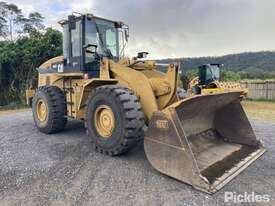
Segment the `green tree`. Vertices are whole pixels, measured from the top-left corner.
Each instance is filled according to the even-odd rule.
[[[4,19],[1,15],[0,18],[0,37],[6,38],[7,36],[7,24],[5,23],[7,23],[5,19],[5,17]]]
[[[237,73],[227,70],[222,70],[221,72],[221,76],[223,81],[240,81],[241,79],[240,75]]]
[[[0,37],[7,39],[8,36],[10,41],[13,41],[16,37],[18,38],[22,34],[29,35],[33,33],[39,32],[44,30],[45,27],[43,23],[44,18],[40,13],[36,12],[31,13],[26,17],[23,15],[21,9],[20,9],[14,4],[9,4],[5,2],[0,2]]]
[[[16,25],[18,22],[18,16],[22,15],[22,13],[20,9],[14,4],[9,4],[5,2],[0,2],[0,11],[1,15],[0,26],[2,30],[0,33],[2,34],[2,37],[7,38],[5,37],[9,36],[10,40],[13,41],[14,36],[14,32],[15,34],[17,28]]]
[[[50,58],[55,57],[61,55],[62,51],[62,34],[58,31],[50,28],[44,33],[37,32],[29,36],[25,36],[20,38],[13,42],[4,42],[0,43],[0,72],[1,76],[0,87],[2,88],[0,92],[0,105],[6,104],[12,102],[24,103],[24,95],[27,83],[29,79],[33,77],[37,77],[37,73],[36,68]]]
[[[26,17],[22,15],[18,16],[17,22],[21,25],[22,29],[20,32],[21,33],[29,34],[34,33],[39,31],[43,31],[45,27],[43,23],[44,18],[41,14],[37,12],[33,12],[28,15],[28,17]]]
[[[198,70],[196,69],[190,69],[192,70],[188,70],[186,73],[186,77],[187,76],[189,80],[191,80],[198,76]]]
[[[7,37],[8,33],[7,19],[5,18],[6,16],[6,3],[4,2],[0,2],[0,37],[5,38]]]

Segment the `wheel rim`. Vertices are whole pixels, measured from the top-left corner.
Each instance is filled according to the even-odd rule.
[[[99,135],[105,138],[109,138],[112,135],[114,127],[115,127],[115,119],[114,114],[112,110],[109,106],[105,105],[100,105],[96,110],[94,116],[94,124]]]
[[[46,120],[48,113],[48,109],[46,105],[42,99],[39,99],[37,102],[36,107],[38,120],[41,122],[44,122]]]

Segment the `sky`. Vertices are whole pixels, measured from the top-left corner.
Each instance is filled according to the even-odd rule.
[[[57,21],[65,18],[73,11],[84,13],[90,13],[110,19],[122,21],[130,26],[130,38],[126,50],[129,56],[133,56],[140,51],[148,51],[150,58],[168,58],[187,57],[210,56],[218,56],[226,54],[245,52],[252,51],[275,50],[275,0],[137,0],[58,0],[52,1],[46,0],[42,1],[32,0],[7,0],[5,2],[14,3],[20,7],[26,14],[30,12],[37,11],[41,13],[45,18],[45,24],[55,28],[59,28]]]

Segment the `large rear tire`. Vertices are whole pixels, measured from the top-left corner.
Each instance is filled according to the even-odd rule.
[[[61,131],[64,130],[65,126],[67,122],[66,113],[66,106],[64,93],[57,87],[53,86],[45,86],[41,87],[37,90],[32,102],[32,108],[34,121],[36,125],[37,128],[42,132],[48,134],[56,133]]]
[[[88,99],[87,103],[86,118],[86,123],[87,133],[91,140],[93,147],[98,151],[107,155],[111,155],[112,156],[124,153],[130,150],[143,138],[144,134],[143,130],[144,124],[144,116],[138,99],[133,92],[126,88],[115,85],[107,85],[98,87],[94,90]]]

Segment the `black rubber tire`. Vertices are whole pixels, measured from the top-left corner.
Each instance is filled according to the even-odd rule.
[[[91,140],[93,146],[96,151],[112,156],[118,155],[127,152],[133,148],[139,141],[143,139],[144,133],[143,128],[145,123],[144,119],[144,115],[140,104],[138,99],[133,92],[126,88],[120,86],[114,85],[106,85],[98,87],[92,92],[87,101],[86,116],[85,124],[87,131],[87,133]],[[109,106],[112,110],[114,114],[115,122],[115,127],[111,136],[107,138],[102,137],[97,131],[94,124],[94,114],[96,110],[100,105],[105,105]]]
[[[65,128],[67,121],[66,113],[67,113],[66,109],[66,105],[64,93],[57,87],[53,86],[44,86],[39,88],[38,88],[32,102],[32,109],[34,121],[39,131],[46,134],[51,134],[56,133],[61,131]],[[46,105],[48,110],[48,111],[46,120],[44,122],[40,122],[37,116],[36,108],[37,102],[41,98]]]

